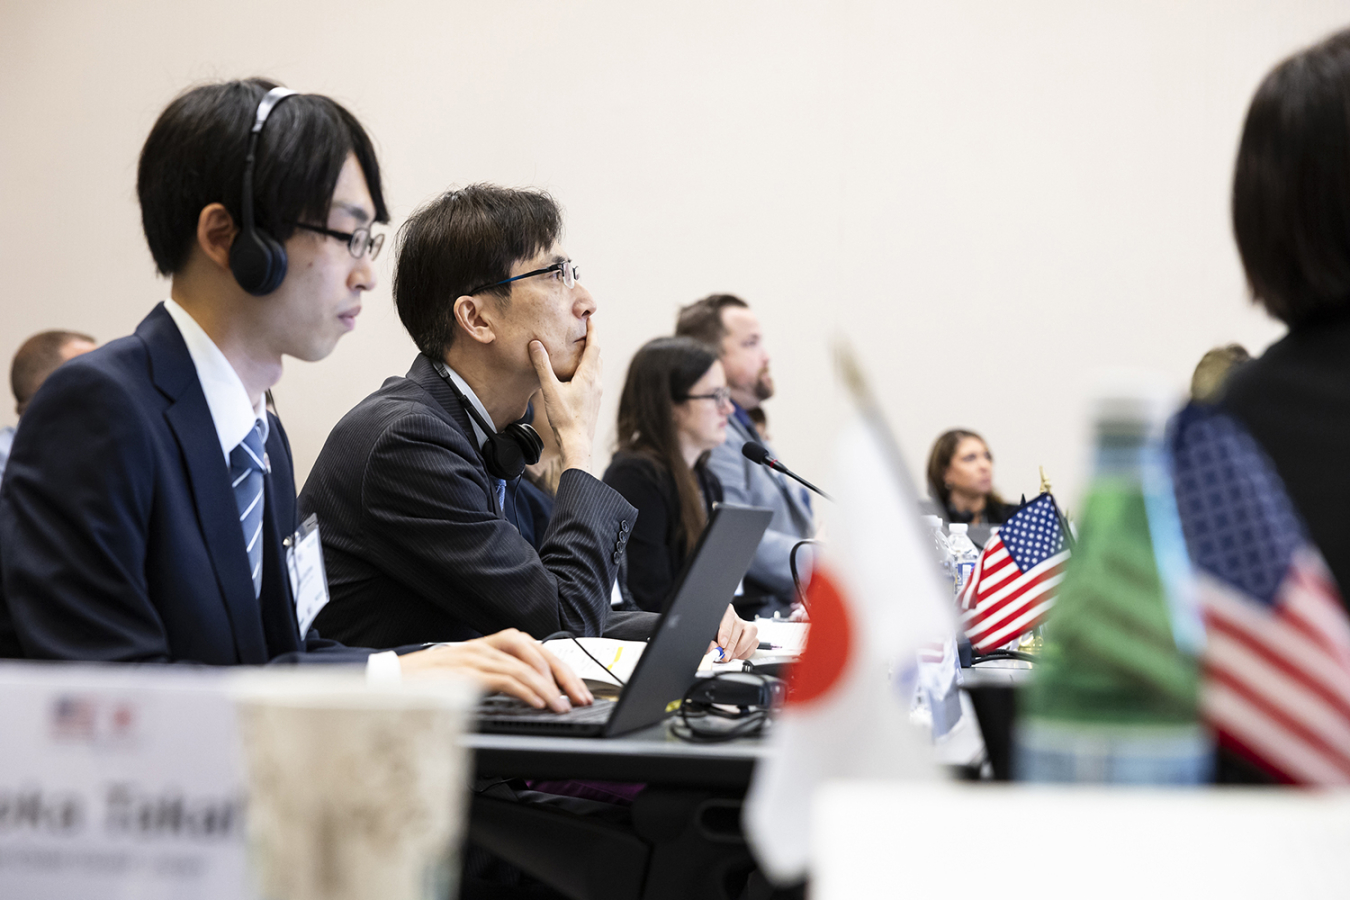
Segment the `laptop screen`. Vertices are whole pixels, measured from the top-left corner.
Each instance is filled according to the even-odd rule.
[[[624,690],[606,730],[609,734],[625,733],[660,721],[670,703],[679,700],[694,682],[696,671],[756,550],[773,514],[770,510],[717,503],[709,522],[679,577],[667,607]]]

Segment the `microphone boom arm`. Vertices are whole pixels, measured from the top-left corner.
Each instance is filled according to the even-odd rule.
[[[833,498],[828,494],[810,482],[790,470],[775,459],[769,457],[765,464],[778,471],[790,477],[825,499],[833,502]]]
[[[792,478],[820,496],[833,502],[833,498],[821,489],[795,473],[771,456],[764,445],[748,440],[742,447],[742,455],[751,461],[778,471]]]

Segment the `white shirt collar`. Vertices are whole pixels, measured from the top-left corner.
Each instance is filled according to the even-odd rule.
[[[190,314],[171,298],[164,301],[164,305],[183,338],[197,373],[227,464],[231,452],[258,422],[263,442],[267,439],[269,427],[264,400],[254,407],[238,374],[218,347]]]
[[[447,365],[445,369],[454,383],[470,402],[485,422],[492,426],[494,433],[498,429],[484,406],[468,383],[454,370]],[[471,415],[469,418],[480,450],[487,440],[488,436]]]

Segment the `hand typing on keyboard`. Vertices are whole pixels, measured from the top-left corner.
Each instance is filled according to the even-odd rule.
[[[501,692],[518,698],[536,709],[548,708],[556,712],[564,712],[576,705],[586,706],[593,702],[593,696],[574,672],[530,636],[515,629],[508,629],[486,637],[461,643],[441,644],[399,657],[400,667],[405,675],[457,671],[475,680],[488,692]]]

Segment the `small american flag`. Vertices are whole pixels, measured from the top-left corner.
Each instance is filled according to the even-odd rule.
[[[95,734],[97,710],[96,704],[88,697],[61,695],[55,700],[51,718],[51,736],[59,740],[91,740]]]
[[[962,624],[975,652],[984,653],[1004,645],[1042,623],[1052,607],[1070,552],[1053,496],[1043,493],[1014,513],[986,546],[961,596]]]
[[[1207,630],[1201,703],[1203,712],[1226,749],[1254,763],[1279,780],[1303,784],[1350,784],[1350,622],[1334,579],[1308,535],[1271,462],[1246,430],[1226,413],[1195,405],[1182,411],[1173,422],[1171,435],[1175,490],[1186,541],[1197,570],[1198,595]]]

